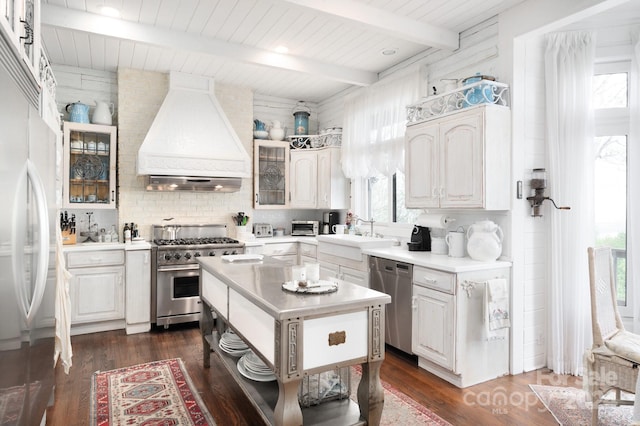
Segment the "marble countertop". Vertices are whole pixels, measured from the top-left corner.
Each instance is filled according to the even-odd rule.
[[[117,242],[113,243],[99,243],[95,242],[83,243],[79,243],[71,245],[63,245],[63,252],[82,251],[111,250],[124,250],[128,251],[133,250],[147,250],[151,248],[151,244],[146,241],[137,241],[132,243],[121,243]]]
[[[281,261],[267,257],[259,261],[227,262],[218,257],[197,258],[202,269],[212,274],[273,317],[279,320],[300,316],[319,315],[361,308],[365,306],[391,303],[391,298],[386,294],[347,282],[340,280],[331,280],[338,283],[338,290],[332,293],[322,294],[300,294],[286,291],[282,289],[282,285],[290,278],[290,268]]]
[[[493,262],[484,262],[474,260],[468,257],[456,258],[445,255],[432,254],[431,252],[415,251],[408,251],[407,247],[397,246],[373,249],[363,249],[363,254],[380,257],[447,272],[453,273],[484,270],[505,267],[511,267],[511,261],[498,260]]]
[[[286,235],[288,236],[276,237],[269,237],[257,238],[246,240],[238,239],[242,242],[248,247],[261,246],[267,244],[285,243],[298,242],[302,242],[317,245],[318,241],[317,241],[316,237],[308,236],[296,236]]]

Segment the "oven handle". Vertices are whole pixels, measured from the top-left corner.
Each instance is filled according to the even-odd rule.
[[[169,267],[163,266],[159,266],[157,269],[158,272],[165,272],[178,271],[195,270],[199,270],[199,266],[195,265],[174,265]]]

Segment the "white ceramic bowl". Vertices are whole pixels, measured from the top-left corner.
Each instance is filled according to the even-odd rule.
[[[267,139],[269,135],[269,134],[267,131],[263,130],[254,130],[253,134],[255,139]]]

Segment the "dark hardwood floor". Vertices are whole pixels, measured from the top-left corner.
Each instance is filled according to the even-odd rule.
[[[56,371],[55,404],[47,410],[47,425],[58,426],[87,425],[89,420],[91,375],[99,370],[104,371],[151,361],[178,357],[182,359],[193,382],[218,425],[260,425],[264,422],[214,354],[211,358],[211,369],[204,369],[200,332],[195,324],[173,326],[167,331],[159,329],[151,332],[127,336],[123,330],[77,336],[72,337],[73,353],[73,365],[68,376],[59,365]],[[541,370],[515,376],[510,376],[464,389],[460,389],[419,368],[413,359],[389,349],[381,371],[381,378],[454,425],[557,425],[552,416],[538,400],[528,384],[564,384],[572,386],[580,385],[574,377],[553,375]]]

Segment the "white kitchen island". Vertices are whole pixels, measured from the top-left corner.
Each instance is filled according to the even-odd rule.
[[[204,304],[200,324],[203,337],[204,367],[210,367],[210,352],[215,350],[267,422],[277,425],[325,424],[379,424],[385,396],[378,376],[384,356],[384,325],[385,305],[391,301],[391,296],[336,279],[339,286],[336,292],[316,295],[291,293],[282,289],[282,284],[289,279],[289,269],[283,262],[266,257],[259,261],[226,262],[219,257],[198,258],[201,267],[200,282],[200,295]],[[356,364],[362,365],[362,378],[358,387],[358,406],[347,398],[302,409],[298,400],[298,389],[305,376]],[[274,372],[278,386],[243,379],[236,370],[236,359],[217,349],[217,339],[227,326],[233,329]],[[215,334],[212,309],[217,316]]]

